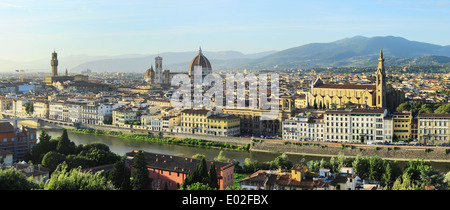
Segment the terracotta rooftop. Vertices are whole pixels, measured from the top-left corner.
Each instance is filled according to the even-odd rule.
[[[350,84],[322,84],[313,88],[319,88],[336,89],[361,89],[376,90],[376,85],[368,85]]]
[[[0,123],[0,133],[14,132],[14,128],[12,124],[10,122],[2,121]]]
[[[148,152],[144,151],[144,155],[146,159],[148,168],[152,168],[161,169],[171,171],[185,173],[192,171],[194,171],[201,161],[200,159],[190,158],[164,154],[160,154]],[[218,174],[222,170],[235,165],[232,163],[222,162],[214,161]],[[137,152],[138,151],[134,150],[133,151],[126,153],[127,158],[132,161]],[[206,160],[208,170],[213,161]]]
[[[421,113],[423,114],[419,114],[418,117],[419,118],[450,118],[450,114],[446,113],[439,114],[429,113]]]
[[[199,114],[206,114],[212,110],[202,109],[186,109],[181,111],[183,113]]]
[[[372,108],[366,109],[356,108],[358,109],[346,110],[329,110],[325,111],[325,114],[354,114],[358,113],[369,114],[373,113],[378,114],[383,114],[385,111],[385,109],[379,108]]]

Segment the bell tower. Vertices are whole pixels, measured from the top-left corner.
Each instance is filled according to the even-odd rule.
[[[163,70],[162,63],[162,57],[158,56],[155,59],[155,68],[156,66],[155,71],[156,75],[155,76],[155,82],[158,84],[163,83],[163,73],[162,68]]]
[[[380,50],[380,56],[378,60],[378,66],[376,74],[376,107],[385,108],[386,106],[386,93],[385,95],[386,87],[386,74],[385,70],[383,54],[382,50]]]
[[[57,72],[58,61],[57,58],[57,53],[54,51],[52,54],[51,67],[52,65],[52,76],[54,77],[58,75]]]

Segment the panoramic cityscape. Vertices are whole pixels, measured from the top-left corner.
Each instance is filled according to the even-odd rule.
[[[4,48],[0,54],[0,190],[172,190],[193,192],[177,199],[177,205],[202,205],[211,207],[238,203],[263,205],[276,203],[272,194],[246,194],[247,203],[238,199],[238,192],[248,190],[272,191],[279,190],[449,190],[450,183],[450,38],[436,34],[445,34],[449,28],[448,2],[428,2],[418,1],[391,3],[380,1],[373,3],[347,2],[342,6],[334,2],[322,7],[314,3],[283,1],[275,6],[275,2],[224,2],[195,1],[191,2],[102,2],[0,1],[0,16],[9,20],[0,23],[6,30],[0,34]],[[194,195],[197,190],[232,190],[227,197],[202,197]],[[204,12],[183,18],[189,9],[208,10]],[[432,32],[427,21],[443,25]],[[385,8],[378,21],[375,10]],[[421,19],[411,13],[429,15]],[[267,15],[280,14],[272,19],[262,16]],[[316,16],[311,10],[321,13],[323,17]],[[145,13],[145,7],[154,13]],[[410,28],[411,21],[417,24]]]

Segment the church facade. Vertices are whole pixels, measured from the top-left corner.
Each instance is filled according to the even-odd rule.
[[[369,108],[384,108],[391,112],[395,111],[396,107],[400,104],[404,102],[405,96],[404,92],[395,89],[390,85],[386,84],[386,73],[384,63],[383,53],[381,49],[376,75],[376,83],[371,85],[351,84],[324,84],[322,80],[319,78],[312,84],[310,94],[309,92],[307,101],[309,106],[321,109],[340,109],[355,106]]]

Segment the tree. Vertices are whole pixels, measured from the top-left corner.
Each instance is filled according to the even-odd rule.
[[[130,180],[131,174],[130,170],[125,165],[125,157],[122,157],[121,159],[114,164],[113,169],[109,174],[109,178],[114,186],[118,189],[125,190],[131,190]]]
[[[402,176],[397,178],[393,185],[392,190],[416,190],[420,189],[414,182],[411,178],[409,174],[405,173]]]
[[[99,172],[93,174],[90,172],[81,172],[81,167],[69,170],[68,172],[68,167],[65,162],[60,164],[57,168],[52,174],[51,178],[44,184],[44,190],[113,190],[114,188],[110,181],[109,181]]]
[[[223,150],[221,150],[218,155],[218,156],[214,158],[215,161],[224,162],[230,162],[230,158],[229,160],[226,156],[223,155]]]
[[[51,136],[44,130],[46,129],[42,129],[42,131],[39,137],[39,141],[34,147],[32,151],[32,156],[31,158],[33,163],[35,164],[39,164],[41,163],[44,156],[47,152],[51,151],[52,147],[50,142],[51,138]]]
[[[65,155],[74,154],[75,152],[75,148],[76,148],[74,143],[70,141],[69,137],[68,136],[67,131],[68,130],[64,129],[59,141],[58,142],[56,150],[60,153]]]
[[[206,157],[205,154],[198,153],[194,155],[193,154],[192,158],[199,159],[205,158]]]
[[[382,182],[389,186],[389,185],[393,184],[393,183],[395,180],[393,176],[392,169],[389,163],[387,163],[385,169],[385,171],[382,176]]]
[[[368,159],[364,157],[360,154],[358,154],[353,162],[353,164],[352,165],[355,171],[361,179],[368,179],[369,177],[369,163]]]
[[[432,167],[431,166],[429,162],[425,162],[424,160],[420,160],[416,159],[418,160],[410,160],[406,165],[404,171],[403,169],[403,174],[408,174],[409,178],[413,181],[415,182],[420,180],[420,172],[423,170],[427,170]]]
[[[445,174],[443,182],[447,185],[446,187],[447,189],[450,188],[450,171]]]
[[[209,172],[208,171],[206,163],[206,160],[203,158],[200,163],[193,172],[189,173],[187,177],[185,179],[183,183],[181,188],[186,190],[189,189],[191,190],[195,188],[196,189],[204,188],[205,186],[211,188],[219,188],[219,186],[217,176],[217,172],[215,168],[215,164],[213,163],[210,165]],[[190,185],[195,185],[193,186]]]
[[[293,165],[292,161],[290,161],[286,153],[284,153],[279,156],[275,158],[274,163],[275,167],[285,169],[289,169],[293,167]]]
[[[186,186],[186,187],[183,188],[183,190],[216,190],[207,184],[201,183],[202,182],[197,182],[192,184]]]
[[[450,104],[444,104],[440,106],[435,110],[434,109],[434,113],[440,114],[443,113],[450,113]]]
[[[400,104],[396,109],[397,112],[408,111],[410,111],[412,107],[411,103],[407,102]]]
[[[427,168],[429,169],[423,170],[420,173],[420,181],[422,184],[422,186],[426,186],[429,185],[439,188],[445,187],[444,182],[445,176],[435,169],[431,168]]]
[[[367,177],[371,180],[382,180],[382,178],[384,171],[384,160],[374,155],[373,156],[369,158],[369,177]]]
[[[215,163],[214,162],[210,165],[209,174],[208,172],[209,177],[208,182],[209,180],[208,185],[213,188],[219,189],[219,185],[217,176],[217,172],[215,167]]]
[[[320,161],[316,160],[311,160],[307,162],[308,169],[312,172],[316,172],[315,173],[319,172],[320,168]]]
[[[419,111],[419,115],[421,113],[433,113],[434,111],[434,106],[430,104],[423,104],[420,109]]]
[[[51,152],[46,153],[43,158],[42,161],[42,165],[48,168],[49,168],[50,171],[54,171],[57,167],[57,166],[65,161],[65,156],[59,153],[54,151],[49,151]]]
[[[203,180],[204,179],[208,176],[208,171],[206,161],[203,157],[201,160],[200,166],[199,164],[198,168],[199,166],[200,176]]]
[[[25,174],[18,170],[13,169],[9,169],[3,170],[0,167],[0,190],[28,190],[35,189],[39,188],[38,184],[37,184],[31,180],[33,179],[28,179]]]
[[[34,106],[33,102],[29,101],[30,102],[25,103],[25,110],[27,114],[33,114],[34,110]]]
[[[132,180],[131,185],[133,190],[150,190],[151,188],[151,179],[148,172],[146,160],[144,154],[142,150],[139,150],[134,157],[132,166],[134,170],[132,171],[131,176]]]

